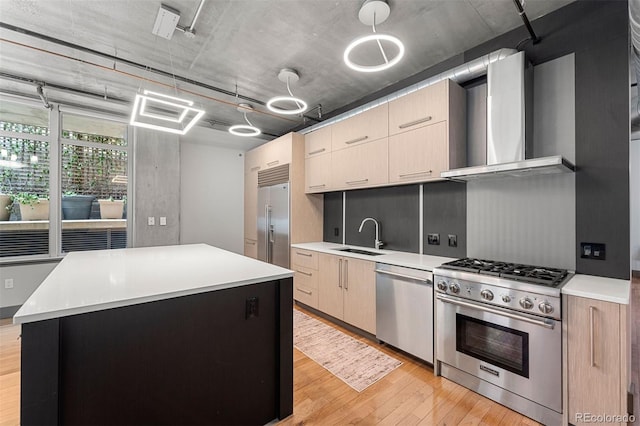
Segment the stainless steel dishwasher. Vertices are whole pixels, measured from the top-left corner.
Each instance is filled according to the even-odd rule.
[[[433,295],[432,272],[396,266],[376,262],[376,337],[383,342],[398,348],[421,359],[433,364]]]

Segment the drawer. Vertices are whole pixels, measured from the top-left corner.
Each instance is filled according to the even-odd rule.
[[[314,251],[305,250],[296,248],[293,248],[291,252],[291,262],[293,267],[299,266],[299,267],[311,269],[316,270],[318,269],[318,253]]]
[[[304,286],[299,284],[295,280],[294,285],[294,299],[299,302],[316,309],[318,309],[318,290],[314,288],[308,288]]]
[[[307,288],[318,289],[318,276],[319,272],[316,270],[305,268],[294,264],[293,269],[295,273],[294,280],[295,285],[299,285]]]

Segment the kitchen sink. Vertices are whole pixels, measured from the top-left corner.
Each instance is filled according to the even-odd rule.
[[[366,255],[375,256],[385,254],[383,253],[372,252],[370,251],[353,248],[337,248],[333,250],[336,250],[346,252],[359,254]]]

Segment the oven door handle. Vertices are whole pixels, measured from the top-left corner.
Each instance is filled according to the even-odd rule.
[[[477,310],[491,313],[519,320],[554,330],[554,322],[550,320],[535,319],[530,317],[512,313],[503,309],[495,308],[479,305],[475,303],[460,300],[456,298],[455,299],[449,296],[438,294],[436,296],[437,300],[455,305],[466,307]]]

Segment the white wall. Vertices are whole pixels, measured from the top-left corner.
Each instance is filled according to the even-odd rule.
[[[632,140],[630,144],[630,220],[631,242],[631,268],[636,271],[640,271],[640,140]]]
[[[181,172],[180,197],[180,244],[204,243],[242,254],[244,249],[243,239],[244,225],[244,149],[228,148],[217,141],[215,132],[193,131],[180,139],[180,168]]]

